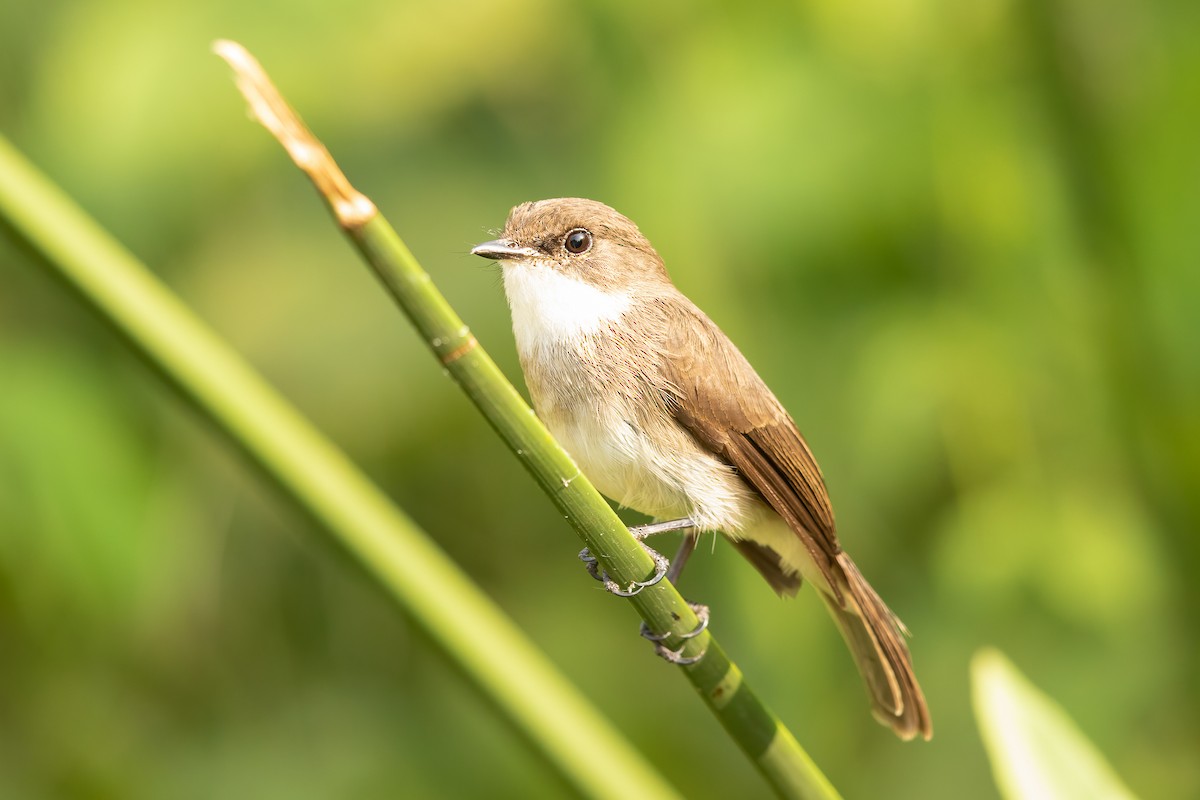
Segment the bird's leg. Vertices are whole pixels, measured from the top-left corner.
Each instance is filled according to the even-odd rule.
[[[623,590],[600,569],[596,558],[585,548],[578,556],[586,564],[588,571],[596,580],[603,581],[607,590],[619,596],[631,596],[666,577],[673,583],[677,581],[686,563],[698,545],[698,534],[686,534],[674,558],[669,562],[662,555],[645,545],[644,540],[650,536],[667,532],[696,528],[690,517],[629,527],[630,532],[643,546],[655,561],[659,569],[651,579],[643,582],[634,582],[628,591]],[[692,657],[682,657],[682,651],[687,641],[699,635],[707,628],[710,616],[709,609],[706,605],[688,602],[699,619],[699,623],[692,631],[678,636],[683,641],[678,649],[672,650],[662,643],[671,637],[672,633],[654,634],[643,621],[640,631],[643,637],[655,643],[655,653],[669,662],[679,665],[693,664],[703,659],[704,651]]]
[[[670,563],[665,557],[645,544],[644,540],[652,535],[695,527],[695,523],[689,518],[678,519],[630,527],[629,531],[641,544],[655,562],[657,572],[647,581],[633,581],[628,588],[623,588],[610,578],[599,567],[598,561],[586,548],[579,553],[580,560],[584,562],[589,573],[594,579],[604,582],[606,588],[610,593],[623,597],[629,597],[635,595],[648,586],[652,586],[667,576]],[[695,546],[695,537],[687,536],[677,558],[686,561],[687,557]],[[676,577],[681,568],[671,570]],[[691,545],[686,544],[691,539]]]
[[[696,524],[690,517],[633,526],[629,528],[631,534],[640,541],[652,535],[686,529],[695,528]]]
[[[678,637],[684,641],[678,649],[672,651],[662,643],[670,637],[671,633],[656,634],[651,631],[644,621],[641,625],[640,632],[643,637],[655,643],[656,654],[673,664],[684,665],[696,663],[703,657],[704,652],[686,658],[681,655],[684,644],[704,631],[709,624],[710,614],[708,606],[702,604],[688,602],[699,619],[699,624],[691,631]],[[678,551],[672,561],[666,577],[673,583],[677,581],[687,561],[698,545],[698,535],[685,535]]]
[[[680,576],[685,565],[697,546],[698,542],[698,535],[694,534],[685,534],[680,546],[671,562],[670,568],[667,574],[667,579],[672,583],[676,583]]]

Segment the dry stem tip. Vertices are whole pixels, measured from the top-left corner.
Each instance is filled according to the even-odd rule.
[[[306,173],[329,204],[341,226],[348,229],[360,227],[376,215],[376,208],[370,200],[353,188],[328,151],[303,123],[298,115],[287,103],[254,57],[239,43],[224,39],[213,42],[213,52],[225,60],[234,72],[237,87],[248,102],[251,113],[283,146],[296,165]]]

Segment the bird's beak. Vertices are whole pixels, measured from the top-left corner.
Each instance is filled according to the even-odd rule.
[[[509,259],[529,257],[536,255],[536,251],[531,248],[518,246],[510,240],[504,239],[497,239],[479,244],[471,250],[471,254],[491,259]]]

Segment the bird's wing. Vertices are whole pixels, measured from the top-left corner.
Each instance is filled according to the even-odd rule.
[[[832,509],[818,464],[790,416],[735,346],[699,309],[681,297],[674,312],[688,315],[687,324],[672,326],[663,343],[661,370],[665,381],[664,400],[676,418],[697,440],[732,466],[788,524],[804,545],[840,602],[841,582],[832,577],[841,571],[835,563],[841,548],[836,535]]]
[[[681,297],[669,312],[688,314],[687,324],[664,327],[662,357],[663,399],[678,420],[701,443],[732,466],[786,522],[802,542],[830,590],[824,595],[871,693],[876,715],[906,740],[918,734],[930,739],[932,729],[927,705],[914,674],[902,624],[870,586],[838,542],[830,503],[817,462],[788,414],[728,338],[701,311]],[[772,583],[783,573],[754,563]]]

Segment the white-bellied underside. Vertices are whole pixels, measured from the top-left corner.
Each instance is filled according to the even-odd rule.
[[[669,388],[657,370],[665,344],[656,314],[626,315],[634,303],[628,292],[608,292],[549,267],[524,260],[504,263],[504,286],[512,314],[518,351],[536,412],[598,490],[622,505],[659,519],[692,518],[703,532],[720,531],[732,539],[748,539],[767,546],[779,556],[783,571],[825,585],[802,542],[735,472],[700,443],[672,417],[662,398],[662,389]],[[671,294],[660,301],[692,305],[672,287],[662,287]]]

